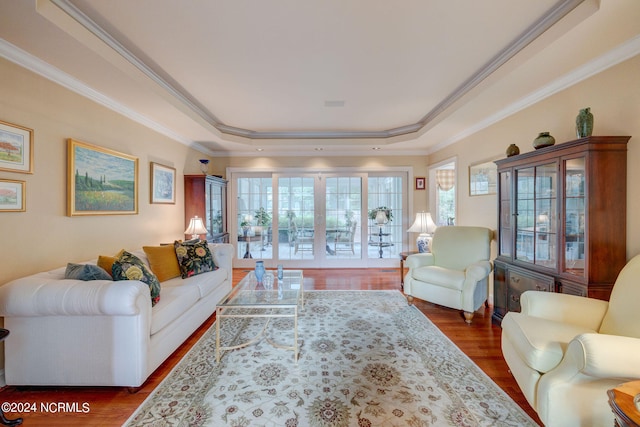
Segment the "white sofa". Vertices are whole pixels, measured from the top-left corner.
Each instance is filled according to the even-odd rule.
[[[184,279],[177,277],[161,283],[160,301],[152,308],[148,284],[135,280],[114,281],[104,280],[85,281],[64,279],[65,267],[14,280],[0,287],[0,315],[4,317],[4,327],[11,331],[5,342],[5,376],[7,385],[114,386],[137,387],[208,318],[215,312],[217,302],[231,290],[233,246],[229,244],[208,244],[218,269]],[[148,258],[143,250],[129,251],[148,264]]]

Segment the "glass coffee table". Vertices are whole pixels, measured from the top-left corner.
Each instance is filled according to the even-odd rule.
[[[273,346],[284,349],[294,351],[294,359],[297,364],[298,356],[298,337],[297,329],[298,311],[304,308],[303,270],[284,270],[282,280],[278,280],[276,271],[267,271],[267,275],[273,275],[274,279],[270,285],[268,278],[259,284],[253,272],[247,274],[216,306],[216,362],[219,362],[225,351],[241,348],[249,345],[264,337]],[[221,343],[221,329],[223,325],[223,320],[229,318],[265,318],[265,322],[261,330],[254,338],[240,344],[225,346]],[[293,318],[293,345],[289,346],[280,344],[269,339],[268,332],[270,322],[272,318]]]

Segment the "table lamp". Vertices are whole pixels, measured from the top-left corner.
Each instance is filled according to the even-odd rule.
[[[208,232],[203,223],[202,219],[197,216],[191,219],[188,227],[183,234],[191,234],[193,239],[199,238],[199,235],[204,234],[206,235]]]
[[[413,225],[406,231],[420,233],[416,241],[419,253],[430,252],[430,244],[431,236],[437,227],[433,221],[429,212],[417,212]]]

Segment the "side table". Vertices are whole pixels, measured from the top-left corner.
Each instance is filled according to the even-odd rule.
[[[16,426],[22,424],[23,420],[22,418],[11,419],[7,419],[5,415],[3,410],[0,408],[0,422],[2,425],[9,426]],[[0,328],[0,341],[3,341],[9,334],[9,330],[2,328]]]
[[[420,253],[417,251],[408,251],[406,252],[402,252],[399,254],[400,258],[400,275],[401,281],[400,279],[401,286],[401,290],[405,289],[404,288],[404,262],[409,255]]]
[[[640,380],[619,384],[616,388],[606,391],[609,398],[609,403],[615,416],[615,427],[636,427],[640,426],[640,412],[636,406],[634,400],[635,396],[640,393]]]

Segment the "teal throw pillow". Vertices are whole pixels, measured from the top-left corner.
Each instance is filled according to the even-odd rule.
[[[80,264],[68,263],[65,272],[64,279],[73,279],[86,281],[97,280],[113,280],[110,274],[105,270],[97,265],[89,264]]]
[[[210,250],[206,241],[199,241],[195,242],[191,241],[183,242],[176,241],[174,245],[181,272],[181,276],[183,279],[203,273],[216,270],[218,268],[215,264]]]
[[[112,267],[113,280],[138,280],[148,285],[150,290],[152,307],[160,300],[160,294],[161,286],[159,281],[153,272],[145,265],[143,261],[134,255],[126,251],[122,251],[119,257],[117,258]]]

